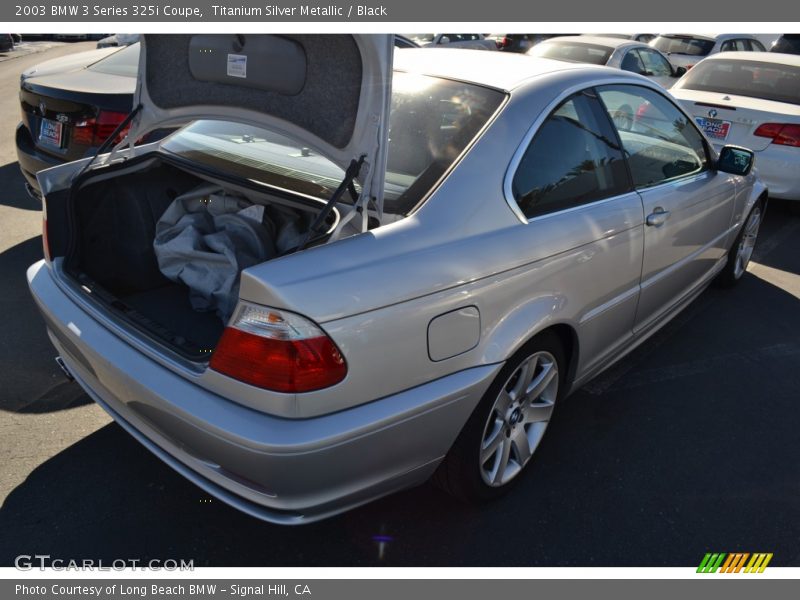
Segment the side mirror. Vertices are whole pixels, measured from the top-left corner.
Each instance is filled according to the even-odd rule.
[[[751,171],[754,161],[754,153],[750,150],[742,147],[726,145],[721,149],[717,163],[717,170],[727,173],[743,176],[747,175]]]
[[[681,67],[674,68],[672,76],[676,78],[682,77],[687,71],[685,67],[679,66]]]

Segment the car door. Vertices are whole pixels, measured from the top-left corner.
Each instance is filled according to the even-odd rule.
[[[555,269],[551,280],[537,274],[532,294],[546,296],[548,289],[555,289],[574,309],[577,315],[581,341],[581,372],[588,372],[631,339],[639,286],[643,246],[641,201],[633,190],[618,139],[603,107],[592,89],[569,96],[542,123],[520,157],[507,190],[509,202],[526,225],[516,242],[520,248],[541,248],[544,243],[554,258],[540,272]],[[555,268],[563,260],[564,267]]]
[[[611,85],[598,87],[598,93],[616,126],[627,158],[634,186],[643,201],[645,220],[641,291],[635,319],[634,332],[642,330],[678,304],[711,277],[724,260],[734,208],[735,177],[713,170],[707,144],[691,120],[663,94],[646,86],[628,85]]]

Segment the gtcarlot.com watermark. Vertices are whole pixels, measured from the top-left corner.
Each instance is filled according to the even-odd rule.
[[[37,554],[33,555],[18,555],[15,560],[15,567],[19,570],[28,571],[37,569],[41,570],[68,571],[123,571],[129,569],[145,571],[194,571],[194,561],[182,559],[151,559],[147,560],[135,559],[116,559],[109,561],[90,559],[66,559],[54,558],[50,555]]]

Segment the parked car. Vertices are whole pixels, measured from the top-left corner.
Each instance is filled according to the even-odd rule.
[[[598,34],[585,34],[588,35],[593,35],[601,37],[608,37],[638,41],[646,44],[653,40],[656,36],[656,34],[648,33],[613,33],[609,34],[605,33],[600,33]]]
[[[440,34],[413,34],[408,36],[422,47],[429,48],[462,48],[482,50],[497,50],[497,45],[495,41],[488,38],[483,34],[474,33],[446,34],[438,33]]]
[[[123,46],[131,45],[139,41],[140,34],[115,34],[101,38],[97,43],[97,48],[101,48]]]
[[[53,36],[57,40],[73,42],[76,41],[81,41],[90,39],[90,34],[76,34],[58,33]],[[105,35],[100,36],[105,38]]]
[[[14,40],[12,34],[0,34],[0,52],[11,52],[14,48]]]
[[[169,465],[217,498],[260,519],[289,525],[313,521],[431,478],[459,497],[482,501],[503,493],[522,474],[542,439],[556,403],[653,334],[715,279],[729,285],[740,279],[753,252],[767,190],[751,170],[752,152],[735,147],[714,151],[691,119],[660,86],[638,75],[604,67],[482,52],[465,61],[462,51],[406,50],[394,53],[396,71],[391,75],[392,36],[145,36],[132,137],[179,121],[200,119],[158,143],[116,149],[108,156],[66,164],[39,174],[45,195],[45,259],[28,268],[28,283],[65,368],[118,423]],[[253,248],[258,237],[278,248],[283,236],[298,240],[249,263],[223,300],[236,305],[229,319],[193,308],[194,295],[223,262],[210,243],[230,254]],[[188,242],[224,216],[217,235],[169,263],[201,285],[182,284],[164,275],[160,242],[174,242],[178,215],[191,216],[184,230]],[[242,63],[259,64],[277,51],[285,57],[279,78],[266,68],[238,78]],[[233,239],[223,233],[234,220],[249,220],[248,235]],[[235,49],[237,61],[218,61]]]
[[[720,52],[747,51],[766,51],[763,45],[754,35],[742,34],[711,34],[707,35],[695,34],[660,34],[650,42],[651,46],[664,53],[675,67],[683,67],[688,70],[704,58]]]
[[[494,34],[488,37],[494,40],[499,50],[507,52],[525,53],[539,43],[545,40],[552,38],[578,34]]]
[[[800,54],[800,34],[782,34],[770,48],[770,52],[793,54]]]
[[[94,154],[100,145],[110,136],[131,110],[139,60],[139,44],[122,48],[115,47],[78,53],[41,63],[23,72],[20,79],[20,98],[23,120],[18,124],[15,137],[18,161],[29,193],[38,199],[41,195],[36,176],[40,170]],[[152,141],[166,132],[150,133],[144,141]]]
[[[528,55],[570,62],[583,62],[591,64],[603,65],[636,73],[647,77],[665,88],[670,88],[686,70],[682,68],[673,68],[668,59],[657,50],[643,43],[626,39],[581,35],[583,36],[553,38],[536,45]]]
[[[394,34],[394,44],[395,48],[399,48],[403,49],[410,48],[420,48],[419,44],[407,37],[399,34]]]
[[[702,62],[673,88],[673,93],[717,148],[725,144],[734,144],[752,149],[756,156],[756,167],[760,177],[768,187],[770,198],[800,200],[800,56],[781,53],[737,52],[717,54]]]

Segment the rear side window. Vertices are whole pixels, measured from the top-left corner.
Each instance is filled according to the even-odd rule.
[[[523,156],[512,181],[513,195],[523,213],[529,218],[577,206],[623,193],[631,189],[621,150],[609,121],[597,99],[581,93],[571,97],[563,103],[543,122]]]
[[[616,127],[628,158],[634,185],[638,188],[655,185],[665,181],[703,171],[709,165],[703,136],[681,111],[661,94],[649,88],[631,85],[600,86],[597,91]]]

